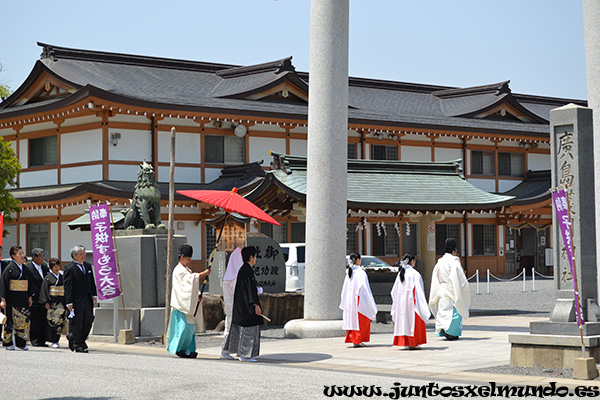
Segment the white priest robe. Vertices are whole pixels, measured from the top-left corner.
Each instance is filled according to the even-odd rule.
[[[359,330],[358,312],[371,320],[375,320],[377,312],[377,308],[371,291],[367,275],[362,266],[352,265],[353,273],[351,279],[346,272],[344,283],[341,294],[341,302],[339,308],[343,310],[343,330]],[[357,303],[360,296],[360,304]]]
[[[201,304],[198,308],[198,312],[194,318],[194,314],[198,300],[200,279],[198,274],[193,272],[188,268],[179,263],[174,269],[172,277],[171,307],[185,314],[187,324],[195,324],[197,329],[201,331],[204,330],[203,314]]]
[[[394,336],[414,336],[415,320],[415,311],[423,321],[427,322],[431,315],[424,292],[423,282],[421,274],[409,265],[405,265],[404,283],[400,279],[400,274],[398,274],[391,292],[392,302],[391,315],[394,322]]]
[[[429,305],[436,319],[436,330],[444,329],[447,330],[452,322],[453,306],[463,319],[467,319],[469,315],[470,295],[468,282],[461,265],[459,258],[447,252],[436,264],[432,275],[430,292]]]
[[[238,246],[230,255],[223,281],[223,290],[224,310],[226,316],[224,334],[227,335],[230,328],[233,309],[233,302],[236,282],[239,270],[243,264],[243,261],[240,248]]]

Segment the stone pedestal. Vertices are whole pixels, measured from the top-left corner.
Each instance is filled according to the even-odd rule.
[[[598,370],[596,366],[594,358],[589,357],[585,358],[576,358],[575,361],[573,371],[573,378],[581,380],[590,380],[595,379],[598,375]]]
[[[126,312],[129,326],[124,328],[132,329],[134,336],[152,336],[161,335],[165,332],[164,321],[164,312],[166,288],[167,244],[168,239],[167,230],[162,229],[127,230],[115,232],[121,278],[122,291],[124,296]],[[92,334],[101,335],[113,335],[113,303],[109,302],[101,302],[99,307],[94,310],[96,318],[92,330]],[[178,247],[187,241],[186,236],[175,235],[173,242],[173,256],[169,263],[174,266],[178,263],[177,252]],[[119,314],[119,323],[123,325],[123,316],[121,308]]]

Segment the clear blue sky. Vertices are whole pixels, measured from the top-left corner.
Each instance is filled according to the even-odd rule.
[[[350,5],[350,58],[349,71],[351,76],[460,87],[480,85],[510,80],[513,92],[576,99],[586,99],[585,62],[581,0],[351,0]],[[257,0],[135,1],[129,0],[92,2],[65,0],[57,1],[28,0],[24,1],[4,1],[1,7],[3,32],[0,41],[0,62],[4,68],[0,75],[0,82],[16,89],[26,78],[41,53],[38,41],[66,47],[242,65],[251,65],[291,56],[298,71],[308,71],[310,0]]]

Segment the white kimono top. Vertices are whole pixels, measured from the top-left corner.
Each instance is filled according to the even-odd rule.
[[[431,314],[425,296],[423,282],[421,274],[409,265],[405,265],[405,270],[404,283],[400,279],[400,274],[398,273],[391,293],[392,301],[391,315],[394,322],[394,336],[414,336],[415,318],[415,311],[423,321],[427,322]]]
[[[370,288],[367,275],[363,268],[359,265],[352,265],[353,273],[351,278],[349,278],[347,272],[341,294],[341,301],[339,308],[343,310],[343,330],[359,330],[358,313],[362,314],[371,320],[375,320],[377,312],[377,308]],[[357,303],[360,296],[360,305]]]
[[[464,320],[469,317],[470,296],[469,285],[460,262],[459,258],[447,252],[436,264],[432,275],[430,292],[429,305],[436,318],[436,329],[448,329],[451,323],[454,307]]]
[[[223,281],[223,294],[225,314],[232,317],[233,301],[236,281],[239,270],[243,264],[243,261],[240,248],[238,247],[230,255]]]
[[[200,280],[198,274],[194,273],[188,268],[179,263],[174,269],[173,273],[171,297],[171,307],[181,312],[186,315],[186,320],[188,324],[193,324],[202,321],[202,306],[198,307],[198,312],[195,319],[193,315],[198,302],[199,286],[199,282]]]

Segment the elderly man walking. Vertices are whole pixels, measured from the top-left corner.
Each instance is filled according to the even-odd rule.
[[[69,313],[69,333],[67,337],[71,351],[82,353],[88,353],[88,347],[86,343],[94,318],[93,313],[93,308],[97,301],[97,292],[95,282],[91,265],[85,261],[86,258],[85,247],[78,245],[71,250],[72,262],[66,265],[64,271],[64,283],[65,299]]]

